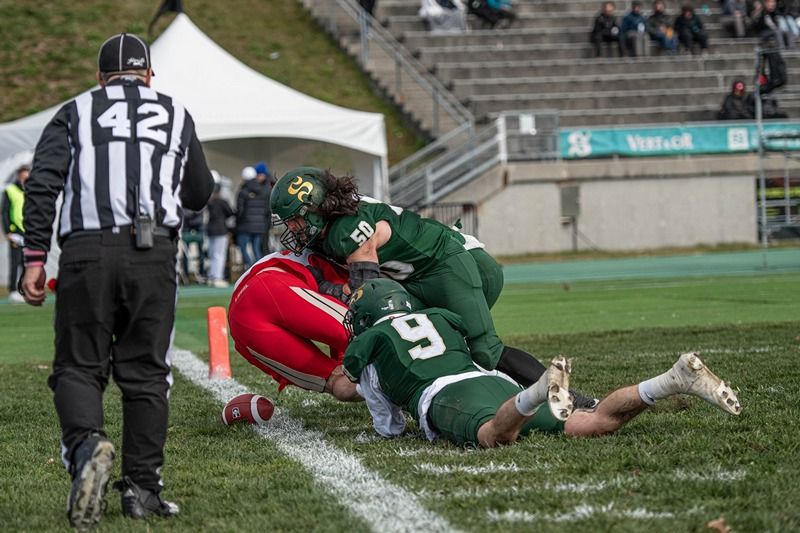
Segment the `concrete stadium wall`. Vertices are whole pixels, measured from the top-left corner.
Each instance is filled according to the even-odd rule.
[[[511,163],[504,169],[498,168],[448,197],[444,201],[478,203],[479,236],[492,254],[503,255],[573,250],[573,230],[569,220],[561,217],[561,187],[579,186],[578,249],[589,249],[591,245],[604,250],[627,250],[757,242],[756,180],[758,159],[750,154],[741,156],[653,158],[536,163]],[[771,173],[782,174],[784,161],[780,157],[766,161]]]

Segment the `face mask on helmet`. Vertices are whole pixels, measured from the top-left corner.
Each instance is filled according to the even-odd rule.
[[[405,314],[413,311],[409,295],[402,285],[395,281],[387,278],[376,278],[368,281],[353,292],[350,299],[349,308],[344,320],[344,324],[353,338],[371,327],[383,317],[394,314]]]
[[[270,198],[270,204],[273,216],[280,223],[286,225],[286,229],[281,236],[281,243],[288,249],[298,254],[315,241],[321,233],[326,223],[325,219],[316,212],[321,205],[325,197],[326,190],[322,180],[323,170],[311,167],[299,167],[288,172],[275,183]]]

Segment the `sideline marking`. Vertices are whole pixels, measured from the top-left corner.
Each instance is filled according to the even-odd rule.
[[[358,516],[375,532],[411,532],[426,531],[444,532],[457,531],[444,518],[426,509],[418,498],[403,488],[392,484],[364,466],[359,459],[337,448],[323,439],[322,433],[304,428],[302,422],[289,416],[281,410],[277,410],[267,425],[253,427],[258,434],[274,443],[284,454],[297,461],[310,472],[317,482],[332,493],[343,506]],[[246,393],[246,388],[233,379],[212,381],[208,379],[208,365],[189,351],[172,348],[171,353],[173,367],[191,382],[208,391],[220,402],[224,403],[236,395]]]

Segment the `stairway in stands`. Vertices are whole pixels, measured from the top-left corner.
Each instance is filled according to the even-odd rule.
[[[711,51],[702,55],[663,55],[653,45],[645,58],[595,58],[588,37],[593,19],[600,7],[599,0],[518,0],[514,3],[518,19],[509,29],[484,30],[475,18],[468,19],[472,30],[464,34],[435,35],[426,31],[423,21],[417,16],[419,0],[378,0],[375,17],[474,114],[479,123],[488,121],[502,111],[519,110],[559,110],[561,126],[581,126],[702,121],[713,120],[722,100],[729,90],[733,79],[742,78],[750,85],[753,79],[755,38],[730,39],[720,25],[718,4],[708,10],[696,5],[710,35]],[[377,84],[391,93],[392,67],[375,63],[369,70]],[[800,102],[786,102],[785,109],[793,117],[800,116]],[[667,12],[676,16],[681,3],[676,0],[667,0]],[[401,96],[400,104],[413,115],[410,98]],[[800,66],[789,63],[789,77],[800,75]],[[621,18],[629,5],[617,1],[617,14]],[[350,41],[349,52],[357,55],[358,43]]]

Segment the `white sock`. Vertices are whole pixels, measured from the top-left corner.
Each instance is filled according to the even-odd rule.
[[[547,401],[548,387],[548,375],[546,372],[537,382],[521,392],[517,394],[515,401],[515,406],[518,412],[524,416],[531,416],[541,404]]]
[[[670,370],[660,375],[642,382],[638,386],[638,392],[641,399],[648,405],[652,405],[657,401],[673,395],[677,393],[677,382],[671,368]]]

